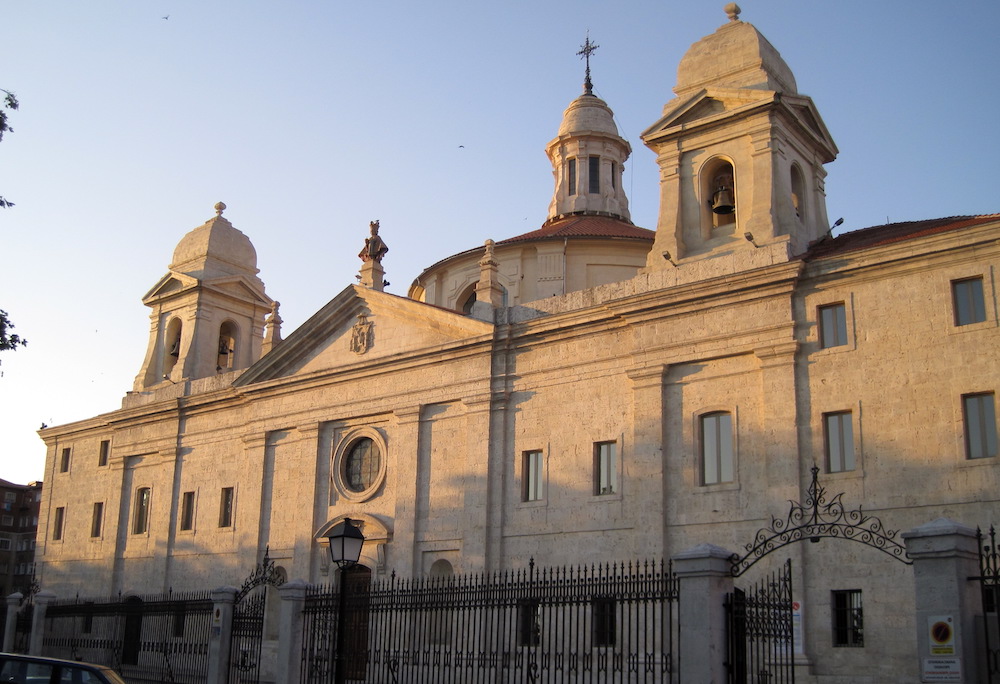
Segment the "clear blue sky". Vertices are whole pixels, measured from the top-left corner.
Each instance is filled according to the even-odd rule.
[[[293,0],[286,2],[183,0],[5,0],[1,9],[4,38],[0,87],[14,91],[23,104],[0,146],[0,193],[17,206],[0,212],[0,302],[31,346],[0,356],[0,478],[20,482],[43,478],[44,447],[34,430],[115,410],[140,369],[148,339],[149,317],[140,299],[164,273],[180,237],[212,216],[215,201],[227,203],[226,216],[253,241],[268,294],[282,303],[285,335],[354,280],[369,220],[379,219],[390,251],[384,261],[391,292],[402,294],[424,267],[452,253],[536,229],[544,220],[553,185],[544,146],[555,134],[565,106],[580,93],[584,66],[575,54],[588,31],[600,48],[591,62],[596,92],[608,102],[633,150],[625,181],[635,224],[654,229],[658,207],[656,162],[638,137],[671,98],[677,64],[689,45],[726,22],[722,1],[509,0],[505,2]],[[995,40],[996,4],[985,0],[745,1],[742,16],[770,40],[794,71],[800,92],[812,97],[842,153],[827,169],[828,212],[849,230],[893,221],[1000,212],[998,134],[1000,41]]]

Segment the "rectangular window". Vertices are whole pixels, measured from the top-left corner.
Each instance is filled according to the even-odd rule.
[[[594,494],[599,495],[606,495],[618,493],[618,480],[616,450],[616,442],[599,442],[594,445]]]
[[[952,281],[954,317],[955,325],[960,326],[983,322],[986,318],[985,304],[982,277]]]
[[[855,470],[855,460],[852,419],[852,413],[848,411],[823,414],[828,472],[833,473],[851,471]]]
[[[820,330],[821,348],[829,348],[847,344],[846,306],[842,303],[819,307]]]
[[[219,527],[228,527],[232,526],[232,519],[234,496],[234,487],[226,487],[221,490],[219,521]]]
[[[593,598],[592,605],[592,647],[614,647],[616,643],[616,606],[614,598]]]
[[[617,189],[617,184],[616,177],[617,165],[613,160],[610,165],[610,181],[612,189]]]
[[[541,629],[540,620],[540,605],[538,601],[534,600],[522,600],[518,606],[518,646],[538,646],[540,643],[540,633]]]
[[[567,165],[568,195],[572,196],[576,194],[577,174],[576,163],[576,159],[569,159]]]
[[[193,529],[195,494],[194,490],[182,493],[180,521],[180,530],[185,531],[189,531]]]
[[[65,507],[57,507],[55,510],[55,514],[53,524],[52,539],[57,541],[62,539],[65,513]]]
[[[833,647],[863,647],[863,623],[862,594],[861,590],[836,590],[831,593]]]
[[[16,501],[16,493],[11,491],[5,491],[4,494],[4,501],[12,503]]]
[[[994,393],[989,393],[963,395],[964,426],[967,458],[972,459],[995,457],[998,452],[998,445]]]
[[[59,472],[64,473],[69,471],[70,464],[71,448],[62,448],[59,468]]]
[[[528,451],[523,454],[523,501],[536,501],[543,499],[543,484],[544,464],[543,453],[540,451]]]
[[[100,537],[102,532],[103,516],[103,509],[104,505],[103,502],[95,502],[93,505],[93,510],[91,530],[90,536],[93,538]]]
[[[110,440],[102,440],[100,443],[98,467],[105,466],[108,464],[110,451]]]
[[[732,423],[731,414],[726,412],[717,412],[701,416],[702,484],[708,485],[734,481],[734,461]]]
[[[0,538],[0,550],[10,550],[11,546],[11,540],[7,538]]]
[[[148,521],[150,501],[150,489],[147,487],[136,489],[133,523],[133,534],[145,534],[148,530]]]
[[[600,193],[600,158],[597,156],[590,156],[588,162],[588,182],[589,186],[588,191],[592,194],[596,194]]]
[[[14,516],[10,515],[2,515],[0,518],[0,524],[7,527],[14,527]]]

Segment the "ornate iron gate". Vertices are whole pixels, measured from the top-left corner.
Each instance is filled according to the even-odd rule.
[[[997,547],[995,527],[991,526],[989,532],[989,540],[985,539],[981,529],[977,529],[980,575],[975,578],[980,583],[982,607],[982,628],[981,641],[984,660],[981,664],[986,677],[985,681],[989,684],[1000,680],[1000,618],[1000,568],[1000,551]]]
[[[34,608],[34,597],[35,593],[33,590],[25,597],[22,600],[16,616],[14,645],[13,649],[15,653],[27,654],[29,650],[30,641],[32,629]]]
[[[230,648],[229,679],[230,684],[256,684],[260,677],[261,656],[268,587],[283,584],[283,578],[270,558],[268,547],[261,562],[247,578],[235,598]]]
[[[791,560],[787,559],[781,569],[775,571],[745,591],[738,588],[726,597],[725,605],[728,637],[726,666],[729,684],[785,684],[794,682]]]

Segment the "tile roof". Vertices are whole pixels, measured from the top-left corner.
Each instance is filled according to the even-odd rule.
[[[600,238],[614,238],[653,241],[656,232],[638,227],[624,220],[604,216],[584,215],[576,215],[556,219],[545,224],[539,229],[514,237],[498,241],[497,245],[536,240],[591,237]]]
[[[1000,221],[1000,214],[973,216],[957,216],[926,220],[895,223],[871,227],[845,233],[833,238],[822,238],[811,244],[803,258],[809,260],[820,258],[840,253],[890,244],[916,238],[967,228],[992,222]]]

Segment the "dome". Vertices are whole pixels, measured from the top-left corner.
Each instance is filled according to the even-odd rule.
[[[678,66],[677,81],[674,91],[679,96],[694,90],[711,86],[729,88],[752,88],[793,94],[798,91],[792,72],[779,53],[753,25],[739,20],[739,8],[731,4],[726,9],[730,16],[729,22],[691,46]]]
[[[217,216],[191,231],[181,239],[174,252],[169,269],[201,278],[240,274],[256,275],[258,272],[256,251],[248,237],[238,230],[226,219],[221,215],[226,206],[221,202],[216,205]]]
[[[562,121],[558,131],[558,137],[586,132],[594,132],[603,133],[619,137],[618,130],[613,117],[613,113],[609,106],[601,99],[591,94],[583,94],[572,101],[564,112]]]

